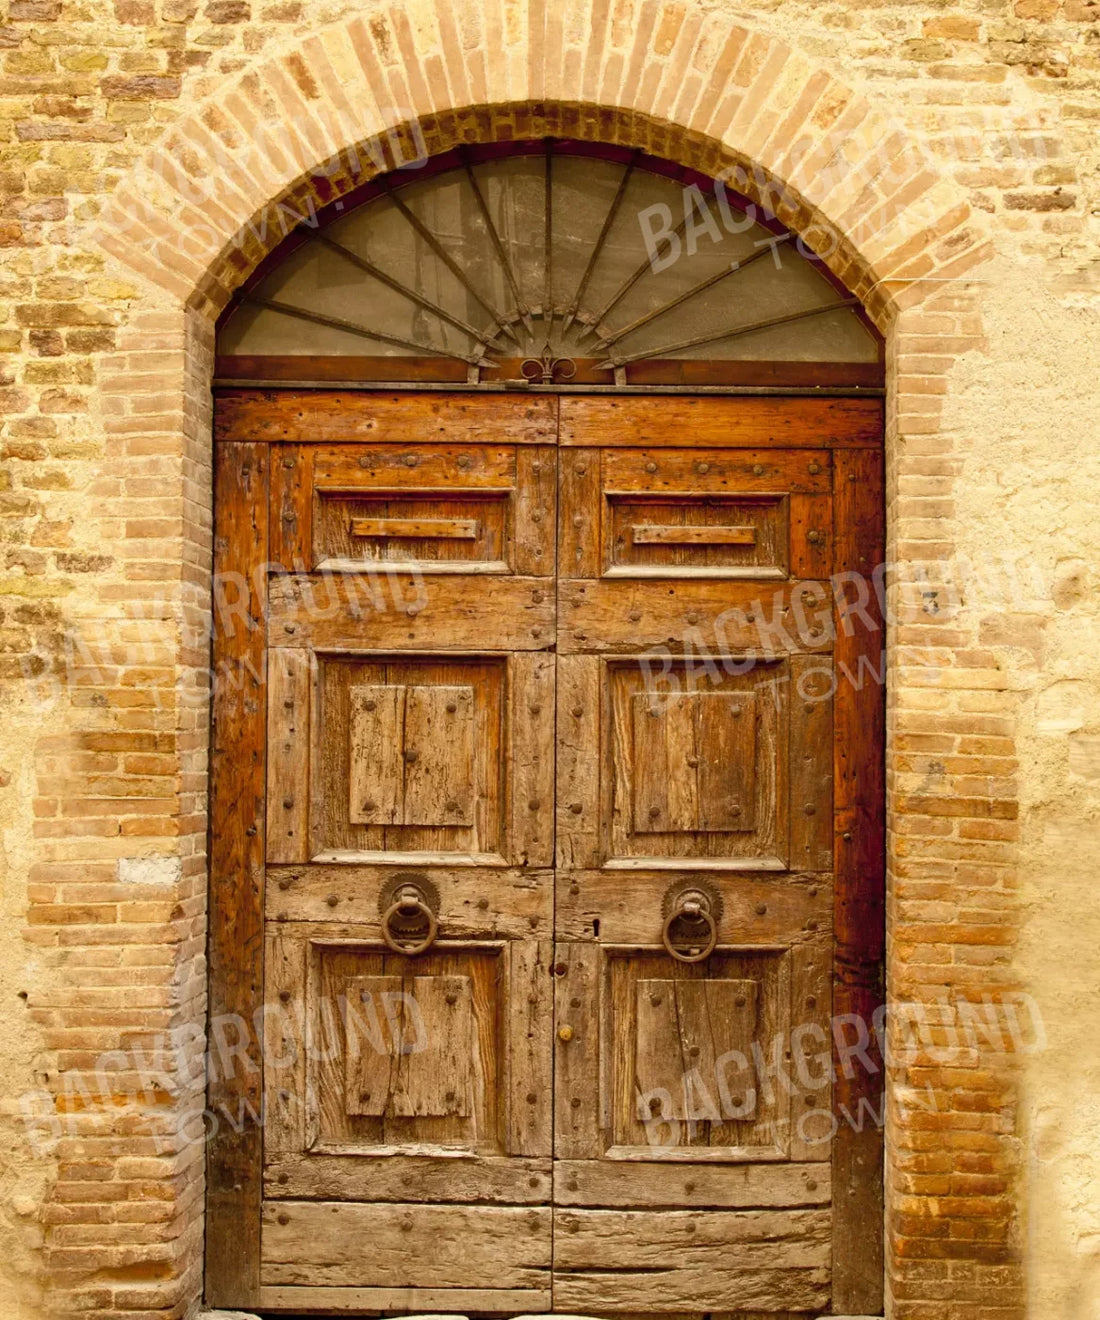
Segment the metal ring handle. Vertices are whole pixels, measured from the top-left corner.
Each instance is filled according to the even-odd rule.
[[[425,951],[434,941],[438,932],[438,921],[430,906],[419,897],[408,895],[397,900],[386,909],[381,918],[381,928],[383,939],[392,950],[406,956],[415,956]],[[407,914],[415,910],[427,918],[428,928],[426,936],[415,944],[402,944],[390,930],[390,922],[399,912]]]
[[[695,963],[704,961],[714,950],[718,941],[718,929],[716,920],[707,907],[700,904],[692,911],[688,911],[686,906],[682,905],[674,909],[665,919],[662,929],[662,941],[667,951],[673,958],[686,963]],[[671,938],[671,929],[675,921],[686,916],[703,921],[707,927],[707,938],[705,944],[696,952],[684,953],[674,947]]]

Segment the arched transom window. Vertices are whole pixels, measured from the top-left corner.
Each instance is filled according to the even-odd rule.
[[[234,378],[446,383],[470,385],[723,386],[874,390],[882,385],[882,342],[858,303],[832,279],[818,255],[747,199],[690,172],[625,149],[555,141],[462,149],[377,178],[354,194],[304,218],[238,294],[222,319],[218,335],[218,376]]]

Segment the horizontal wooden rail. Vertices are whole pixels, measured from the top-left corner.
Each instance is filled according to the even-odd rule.
[[[476,519],[413,519],[391,518],[353,518],[350,523],[352,536],[363,538],[392,538],[467,540],[477,539],[478,523]]]
[[[749,526],[686,526],[634,525],[631,530],[634,544],[697,545],[740,545],[751,546],[756,544],[756,528]]]

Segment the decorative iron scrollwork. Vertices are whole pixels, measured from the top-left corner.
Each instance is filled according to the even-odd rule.
[[[551,384],[571,379],[576,373],[576,365],[573,359],[568,357],[555,357],[548,341],[544,346],[540,358],[528,357],[520,363],[520,371],[524,378],[532,383]]]

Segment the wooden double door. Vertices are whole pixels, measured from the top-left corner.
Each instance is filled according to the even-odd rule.
[[[239,392],[218,398],[211,952],[212,1040],[224,1040],[226,1018],[249,1024],[237,1067],[212,1066],[207,1300],[271,1311],[792,1315],[879,1310],[881,1209],[876,1054],[866,1031],[878,999],[881,952],[882,644],[872,576],[881,556],[881,420],[878,402],[804,399]]]

